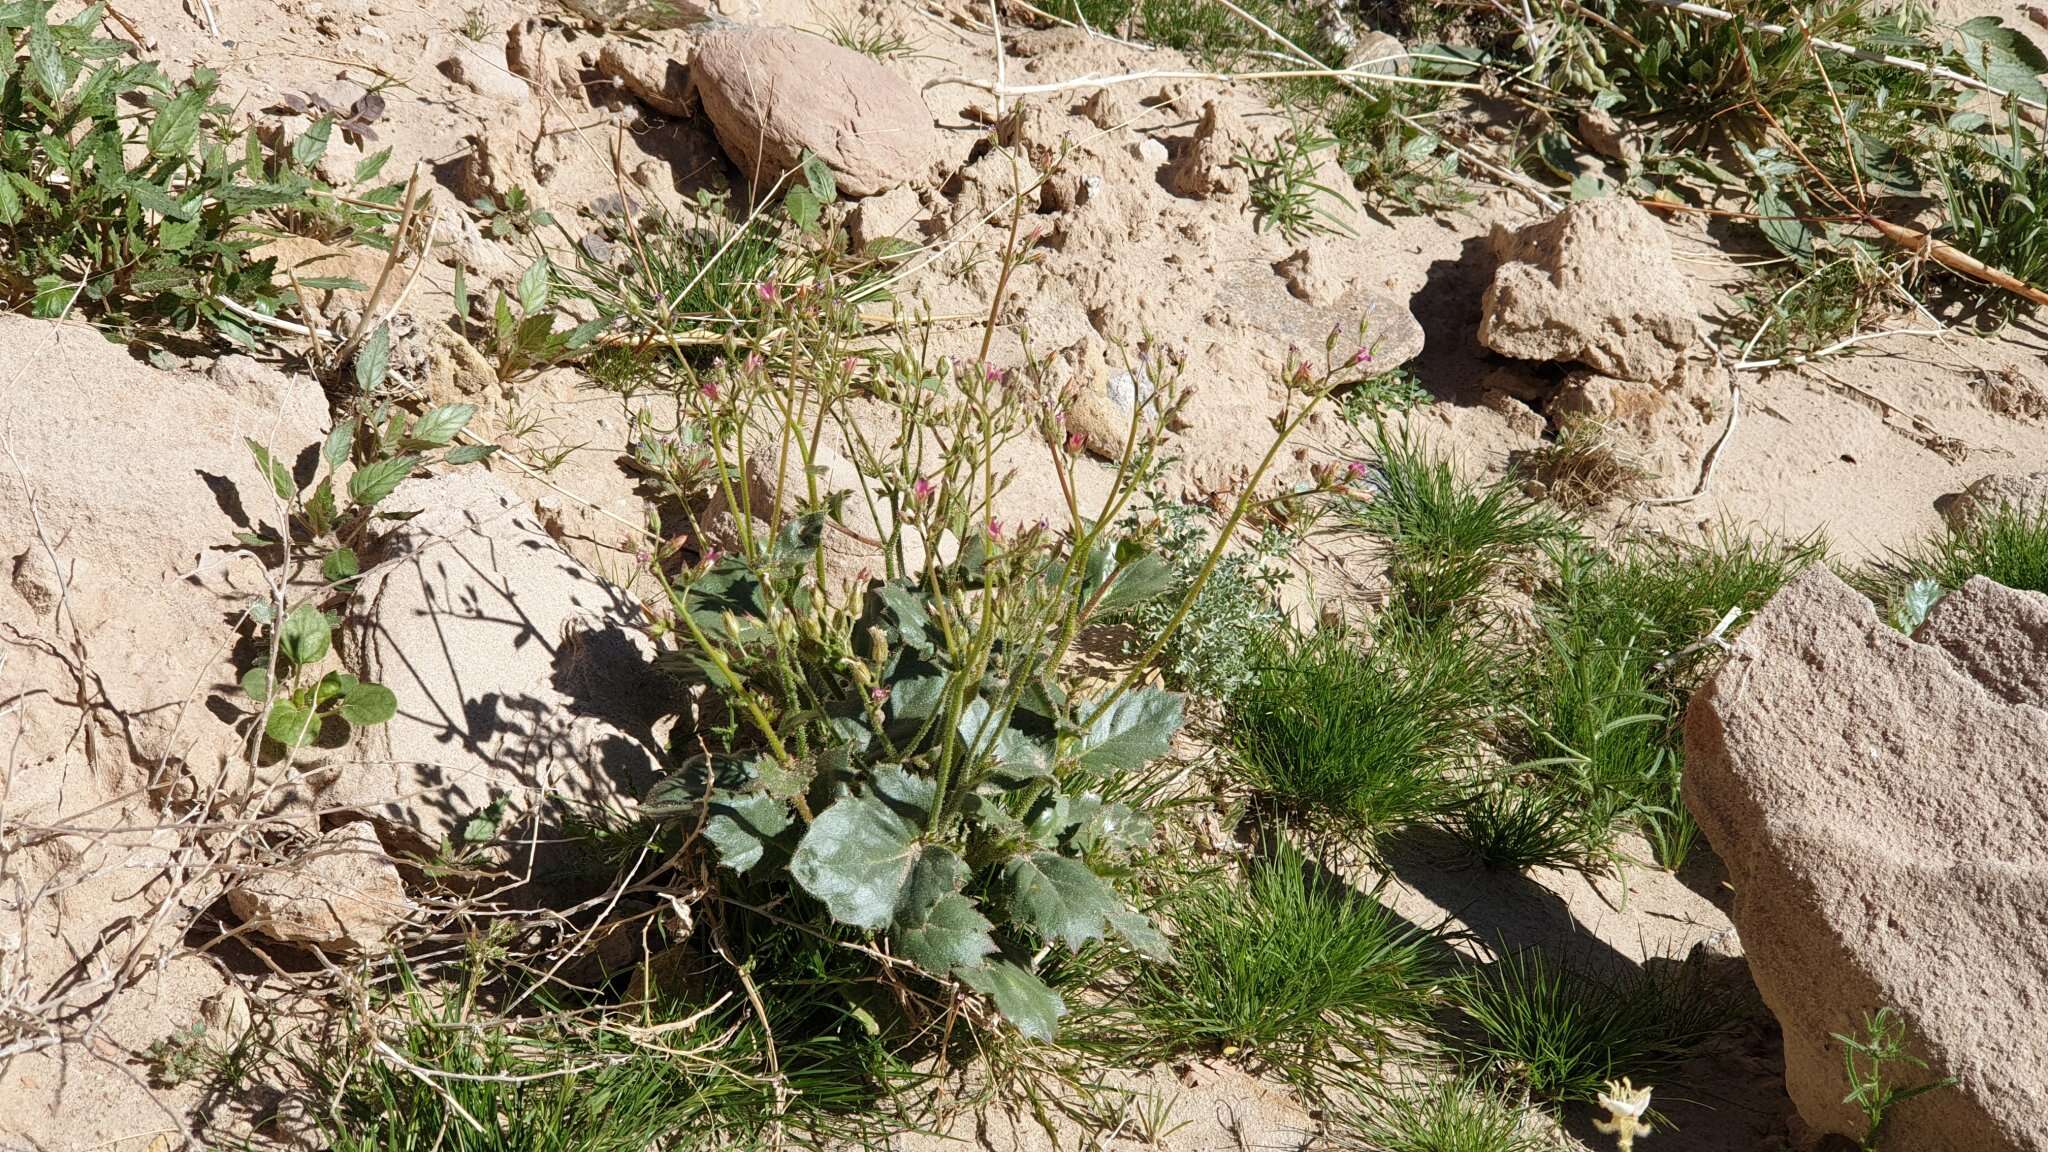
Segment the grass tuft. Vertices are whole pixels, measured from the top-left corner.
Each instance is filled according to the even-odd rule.
[[[1545,1152],[1552,1144],[1529,1129],[1526,1110],[1505,1094],[1472,1076],[1459,1076],[1410,1087],[1388,1089],[1371,1099],[1358,1115],[1341,1123],[1333,1134],[1338,1146],[1366,1152]]]
[[[1476,601],[1507,569],[1524,564],[1540,546],[1567,536],[1570,530],[1559,518],[1522,494],[1512,477],[1474,484],[1459,477],[1448,456],[1431,451],[1411,431],[1381,427],[1374,436],[1375,457],[1367,475],[1370,499],[1350,501],[1340,508],[1346,522],[1384,544],[1390,573],[1405,611],[1416,620],[1431,624]]]
[[[1282,838],[1268,857],[1252,864],[1242,881],[1207,876],[1168,898],[1164,908],[1177,927],[1171,966],[1147,966],[1136,973],[1132,1009],[1150,1040],[1182,1049],[1206,1047],[1253,1057],[1298,1081],[1313,1078],[1319,1067],[1394,1046],[1396,1030],[1424,1022],[1439,994],[1440,978],[1432,938],[1338,876],[1322,870]]]
[[[1994,509],[1978,512],[1881,562],[1851,574],[1852,582],[1878,602],[1888,618],[1910,631],[1940,594],[1959,588],[1975,575],[2017,590],[2048,592],[2048,507],[2020,508],[2002,503]]]
[[[1611,980],[1566,967],[1533,950],[1508,954],[1460,983],[1452,996],[1474,1032],[1461,1043],[1469,1060],[1538,1097],[1555,1101],[1590,1100],[1607,1082],[1626,1076],[1652,1078],[1684,1061],[1706,1040],[1723,1030],[1731,1019],[1729,1005],[1681,966],[1666,970],[1634,969]]]
[[[1299,813],[1333,818],[1346,828],[1376,835],[1432,819],[1457,801],[1460,786],[1453,775],[1474,757],[1492,683],[1484,656],[1472,635],[1453,629],[1405,629],[1388,627],[1370,648],[1343,632],[1325,631],[1295,640],[1268,638],[1251,680],[1240,689],[1227,715],[1228,737],[1239,768],[1250,785]]]

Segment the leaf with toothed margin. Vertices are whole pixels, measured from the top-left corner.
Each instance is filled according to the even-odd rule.
[[[955,974],[967,986],[993,999],[1000,1014],[1026,1036],[1043,1041],[1055,1038],[1058,1020],[1067,1012],[1061,997],[1035,974],[1006,959],[976,968],[959,969]]]

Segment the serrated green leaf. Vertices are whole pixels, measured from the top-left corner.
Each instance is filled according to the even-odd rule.
[[[23,218],[23,209],[21,199],[14,186],[10,181],[0,180],[0,225],[14,225],[20,223]]]
[[[286,617],[278,629],[279,652],[294,666],[309,665],[323,658],[331,648],[331,623],[327,615],[309,601],[301,601]]]
[[[1124,693],[1096,716],[1078,742],[1076,752],[1080,765],[1098,773],[1111,774],[1134,770],[1170,752],[1171,738],[1182,724],[1183,702],[1181,695],[1152,687],[1141,687]]]
[[[516,285],[515,294],[523,313],[530,318],[541,312],[548,302],[550,289],[550,271],[548,261],[543,256],[528,267]]]
[[[290,503],[297,494],[296,484],[289,470],[280,462],[276,460],[264,445],[253,439],[245,438],[245,442],[252,454],[259,470],[270,483],[279,499]]]
[[[354,378],[358,391],[365,395],[372,395],[381,388],[388,373],[391,337],[388,324],[380,324],[360,346],[355,357]]]
[[[920,854],[919,826],[875,793],[845,796],[815,817],[791,858],[790,874],[804,890],[822,902],[837,922],[871,930],[884,928],[891,922]]]
[[[49,101],[53,103],[61,98],[70,85],[71,75],[55,39],[46,26],[34,25],[29,29],[28,50],[31,76]]]
[[[357,425],[352,418],[337,424],[323,441],[322,456],[331,472],[337,471],[349,460]]]
[[[769,847],[792,826],[788,804],[765,793],[732,794],[714,793],[706,805],[703,833],[718,851],[720,864],[742,874],[754,868],[767,856]]]
[[[1067,1013],[1062,997],[1033,973],[1010,961],[1004,960],[986,964],[978,968],[960,968],[954,973],[964,984],[978,992],[991,997],[1001,1015],[1026,1036],[1043,1041],[1055,1039],[1059,1019]]]
[[[292,142],[292,157],[298,168],[309,168],[325,154],[331,140],[332,120],[324,117],[314,121],[300,137]]]
[[[298,282],[301,287],[312,290],[325,291],[345,290],[361,292],[367,291],[368,286],[361,281],[352,277],[342,276],[317,276],[300,278]]]
[[[354,183],[359,184],[365,183],[375,178],[383,169],[391,158],[392,150],[388,147],[364,158],[357,164],[353,178]]]
[[[347,689],[343,695],[338,711],[342,718],[359,727],[381,724],[390,720],[396,713],[397,702],[394,694],[382,684],[363,682]]]
[[[945,893],[921,916],[898,922],[891,938],[899,955],[934,975],[944,976],[958,970],[980,967],[997,950],[990,921],[977,910],[971,899],[957,893]]]
[[[1032,931],[1047,941],[1061,941],[1075,949],[1103,936],[1108,916],[1123,907],[1111,888],[1082,861],[1056,853],[1043,851],[1013,858],[1005,868],[1003,880],[1010,921]]]
[[[1158,599],[1173,587],[1175,578],[1172,568],[1156,554],[1147,553],[1127,563],[1116,573],[1114,582],[1097,603],[1097,611],[1111,611],[1135,607]]]
[[[498,451],[498,445],[471,444],[458,446],[450,450],[443,459],[450,465],[464,465],[482,461]]]
[[[350,478],[348,489],[352,502],[365,507],[373,507],[389,496],[420,463],[419,457],[410,454],[375,461],[357,470]]]
[[[1149,918],[1141,913],[1128,909],[1120,909],[1108,915],[1108,922],[1113,931],[1137,952],[1149,959],[1162,962],[1170,958],[1170,949],[1166,940]]]
[[[408,439],[417,444],[437,447],[446,445],[465,428],[477,411],[474,405],[463,403],[438,406],[421,416],[408,434]]]
[[[152,156],[182,156],[188,153],[198,133],[201,117],[207,102],[207,93],[195,88],[188,88],[164,103],[157,111],[147,134],[147,148]]]

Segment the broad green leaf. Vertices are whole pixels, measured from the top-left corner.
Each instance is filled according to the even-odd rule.
[[[976,908],[971,900],[957,893],[945,893],[923,915],[898,922],[891,938],[899,955],[932,974],[943,976],[958,970],[977,968],[998,949],[991,935],[992,925]]]
[[[1923,577],[1914,581],[1904,590],[1893,613],[1893,624],[1900,631],[1909,635],[1918,630],[1934,607],[1944,596],[1945,590],[1937,580]]]
[[[260,702],[268,699],[271,694],[271,679],[268,668],[261,666],[250,668],[240,679],[241,690],[252,699]]]
[[[1097,603],[1097,611],[1110,611],[1134,607],[1156,600],[1172,588],[1175,578],[1172,568],[1156,554],[1147,553],[1128,563],[1116,574],[1114,582]]]
[[[820,217],[821,206],[817,198],[803,185],[791,186],[785,196],[784,208],[791,221],[800,231],[809,232],[815,228]]]
[[[875,792],[845,796],[815,817],[790,860],[790,874],[806,892],[823,902],[837,922],[876,931],[890,924],[920,854],[919,826]]]
[[[322,562],[322,577],[328,584],[336,584],[354,577],[360,573],[358,556],[351,548],[340,547],[329,553]]]
[[[450,450],[443,459],[450,465],[464,465],[483,461],[499,450],[497,445],[472,445],[459,445]]]
[[[357,726],[369,726],[385,723],[395,715],[397,704],[394,693],[381,684],[362,682],[346,690],[338,710],[343,719]]]
[[[28,44],[31,75],[48,100],[54,104],[70,86],[71,75],[52,33],[45,26],[35,25],[29,29]]]
[[[836,177],[830,166],[814,153],[806,150],[800,164],[806,187],[820,204],[831,204],[837,197]]]
[[[354,182],[358,184],[366,183],[376,177],[383,169],[391,158],[392,150],[388,147],[360,160],[354,172]]]
[[[299,747],[311,742],[318,734],[320,725],[318,715],[287,700],[280,699],[272,702],[264,733],[271,739],[287,747]]]
[[[1003,872],[1010,921],[1030,929],[1048,942],[1058,940],[1075,949],[1103,936],[1107,918],[1123,906],[1109,886],[1082,861],[1056,853],[1043,851],[1013,858]]]
[[[314,536],[326,535],[335,526],[337,511],[332,474],[322,478],[304,504],[304,511],[308,526]]]
[[[1140,687],[1125,693],[1094,719],[1080,739],[1076,751],[1080,765],[1099,773],[1110,774],[1134,770],[1168,753],[1172,736],[1182,724],[1183,699],[1180,695],[1153,687]]]
[[[1108,922],[1117,935],[1136,951],[1147,958],[1157,961],[1164,961],[1170,958],[1170,949],[1166,940],[1149,918],[1135,910],[1121,909],[1109,915]]]
[[[376,461],[359,469],[351,476],[348,487],[351,499],[357,504],[366,507],[373,507],[389,496],[420,463],[419,456],[405,455]]]
[[[1774,191],[1766,190],[1757,197],[1758,227],[1768,241],[1781,252],[1803,262],[1811,259],[1813,255],[1812,237],[1806,225],[1788,203]]]
[[[707,804],[703,833],[718,850],[720,863],[742,874],[757,866],[766,856],[768,847],[791,826],[788,804],[765,793],[733,794],[715,793]]]
[[[475,414],[476,406],[464,403],[439,406],[422,415],[410,431],[408,439],[418,444],[439,447],[447,444],[466,427]]]
[[[1063,1000],[1035,974],[1010,961],[1001,960],[975,968],[958,968],[954,974],[967,986],[992,998],[1000,1014],[1027,1037],[1050,1042],[1056,1035],[1058,1020],[1067,1013]]]
[[[302,601],[288,614],[278,630],[279,650],[293,666],[305,666],[318,661],[327,654],[331,646],[331,623],[327,615],[309,601]]]
[[[23,219],[23,209],[21,199],[12,182],[0,179],[0,225],[16,225]]]

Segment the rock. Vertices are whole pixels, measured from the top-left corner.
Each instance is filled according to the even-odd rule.
[[[1237,161],[1250,137],[1241,119],[1214,101],[1204,103],[1201,119],[1192,137],[1164,175],[1165,186],[1177,195],[1201,199],[1240,194],[1249,189],[1248,175]]]
[[[716,19],[717,13],[712,0],[562,0],[562,6],[599,28],[643,30],[655,30],[686,28]]]
[[[1331,258],[1319,247],[1304,247],[1296,250],[1286,258],[1274,264],[1274,271],[1280,275],[1293,296],[1314,305],[1327,306],[1335,303],[1350,285],[1332,265]]]
[[[944,209],[952,226],[957,228],[975,223],[1008,224],[1016,199],[1023,196],[1027,209],[1035,204],[1029,193],[1038,182],[1039,174],[1026,158],[1014,152],[990,150],[963,167],[946,185],[944,190],[948,201]]]
[[[269,589],[261,561],[235,548],[236,533],[278,524],[278,498],[257,469],[243,435],[263,444],[289,467],[324,437],[328,402],[317,383],[230,356],[211,374],[152,369],[89,327],[0,314],[0,363],[33,366],[33,380],[0,391],[0,435],[11,451],[0,471],[0,632],[0,660],[7,662],[0,696],[18,709],[6,726],[17,771],[0,784],[0,800],[17,819],[57,796],[62,776],[51,759],[79,754],[78,682],[66,664],[74,628],[91,653],[94,762],[70,774],[135,788],[188,775],[199,788],[246,774],[239,736],[207,706],[215,702],[231,719],[239,709],[232,692],[212,701],[215,685],[233,685],[241,671],[228,657],[232,620]],[[8,636],[48,639],[54,647],[8,644]]]
[[[610,38],[601,45],[596,61],[596,71],[619,84],[649,108],[666,116],[681,118],[690,115],[688,58],[677,56],[664,49],[635,40]]]
[[[285,863],[257,871],[227,890],[229,908],[250,927],[276,940],[328,951],[367,952],[375,950],[404,920],[411,910],[398,869],[386,855],[370,822],[354,821],[318,836],[305,849]]]
[[[1632,133],[1607,110],[1596,107],[1589,107],[1579,113],[1578,124],[1580,135],[1595,152],[1610,159],[1629,164],[1637,163],[1641,157],[1641,146]]]
[[[1527,439],[1540,439],[1548,429],[1548,422],[1524,401],[1509,393],[1498,388],[1488,388],[1481,394],[1480,405],[1502,416],[1509,429]]]
[[[1680,478],[1695,469],[1710,425],[1701,408],[1688,401],[1694,386],[1690,381],[1675,387],[1619,379],[1584,370],[1568,375],[1543,408],[1552,425],[1561,432],[1574,422],[1591,421],[1600,425],[1604,436],[1619,440],[1614,446],[1649,473],[1664,478]]]
[[[439,69],[449,79],[485,97],[509,103],[524,103],[529,97],[528,82],[510,69],[504,52],[459,37],[451,54],[440,63]]]
[[[899,186],[884,193],[861,200],[853,208],[848,217],[848,235],[854,252],[860,252],[878,241],[891,238],[909,239],[917,234],[919,218],[923,210],[920,198],[909,186]]]
[[[1973,482],[1944,509],[1945,520],[1956,530],[1966,529],[1972,522],[2006,508],[2024,517],[2048,518],[2048,470],[2025,475],[1988,474]]]
[[[1132,157],[1149,166],[1157,166],[1167,163],[1171,155],[1165,144],[1154,138],[1147,136],[1134,141],[1128,146]]]
[[[481,200],[503,203],[507,193],[514,188],[525,189],[535,207],[542,206],[543,197],[539,196],[539,174],[532,165],[532,151],[527,142],[512,126],[493,126],[464,138],[469,151],[455,161],[452,167],[451,188],[468,205]]]
[[[725,28],[705,38],[691,67],[694,87],[724,149],[747,178],[762,187],[796,167],[804,150],[815,153],[835,172],[841,193],[854,197],[870,196],[926,174],[942,146],[928,109],[914,85],[870,57],[820,38],[786,28]]]
[[[1974,679],[2008,702],[2048,709],[2048,635],[2048,594],[2007,588],[1980,576],[1940,600],[1915,634],[1915,640],[1942,648]]]
[[[389,560],[363,580],[356,611],[345,626],[359,676],[384,684],[399,698],[399,714],[389,723],[362,730],[352,762],[334,764],[312,780],[310,800],[323,810],[350,809],[372,819],[394,849],[431,852],[493,802],[507,801],[508,824],[553,802],[594,803],[637,797],[656,777],[660,743],[651,730],[670,694],[648,670],[651,650],[638,607],[620,590],[587,571],[543,531],[515,494],[486,472],[473,468],[406,483],[386,502],[392,510],[420,510],[389,539]]]
[[[2016,666],[2030,642],[2015,636],[1979,637],[1977,649],[2001,654],[1980,662],[1900,635],[1881,622],[1872,606],[1823,566],[1814,564],[1775,597],[1734,643],[1729,661],[1696,694],[1686,717],[1684,798],[1727,868],[1734,892],[1733,916],[1758,987],[1783,1029],[1787,1087],[1802,1116],[1816,1131],[1862,1136],[1864,1117],[1849,1103],[1838,1034],[1857,1034],[1866,1014],[1888,1006],[1902,1013],[1929,1068],[1915,1082],[1953,1075],[1959,1083],[1914,1098],[1894,1110],[1886,1126],[1889,1146],[1925,1152],[2041,1152],[2048,1143],[2048,980],[2048,759],[2048,710],[2010,702],[2016,682],[2048,683],[2048,661]],[[2041,609],[1979,588],[1955,610],[1988,628],[2022,629]]]
[[[1382,31],[1365,31],[1358,36],[1346,54],[1346,67],[1370,73],[1407,76],[1412,70],[1413,63],[1404,44],[1397,37]]]
[[[1132,100],[1124,87],[1113,85],[1094,90],[1081,104],[1079,113],[1099,129],[1110,131],[1125,127],[1143,113],[1143,107]]]
[[[1674,377],[1694,341],[1697,315],[1686,280],[1673,259],[1670,243],[1660,223],[1645,209],[1628,199],[1610,198],[1575,203],[1551,219],[1511,232],[1496,225],[1491,242],[1500,266],[1483,296],[1479,341],[1494,351],[1521,359],[1578,362],[1611,377],[1662,384]]]

